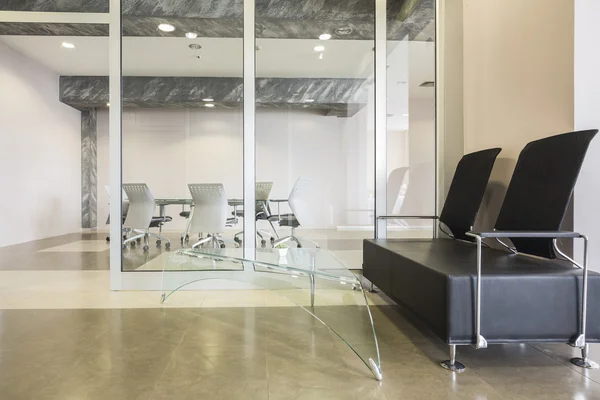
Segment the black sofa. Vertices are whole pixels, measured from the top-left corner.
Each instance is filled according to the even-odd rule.
[[[450,237],[425,240],[388,239],[364,240],[363,271],[365,278],[397,302],[407,308],[428,326],[432,332],[450,345],[450,360],[441,363],[446,369],[461,372],[465,367],[455,360],[456,345],[473,345],[477,348],[485,348],[489,344],[523,342],[549,342],[568,343],[581,348],[583,357],[571,360],[577,365],[590,368],[598,366],[587,358],[587,344],[600,341],[600,275],[576,265],[558,249],[556,238],[587,238],[577,233],[559,231],[566,210],[589,143],[598,131],[581,131],[550,137],[530,143],[522,150],[493,232],[470,232],[482,198],[482,170],[488,171],[489,163],[473,162],[466,168],[459,162],[440,220],[440,228]],[[506,249],[485,248],[485,240],[498,240]],[[588,292],[584,314],[584,291]],[[479,179],[473,179],[474,171],[479,171]],[[503,242],[511,239],[513,248]],[[585,314],[587,319],[584,328],[582,319]],[[584,275],[588,285],[584,289]],[[481,256],[478,269],[478,252]]]

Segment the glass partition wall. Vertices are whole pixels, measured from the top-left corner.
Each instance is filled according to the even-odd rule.
[[[117,16],[122,26],[118,39],[111,35],[112,55],[120,55],[121,76],[111,75],[111,82],[119,81],[121,103],[112,111],[121,115],[120,123],[111,126],[111,138],[120,137],[120,145],[111,149],[122,159],[117,176],[121,176],[124,243],[113,243],[112,251],[120,251],[119,266],[111,265],[113,289],[160,288],[160,271],[173,250],[191,247],[203,238],[201,247],[256,248],[319,247],[331,253],[348,269],[361,270],[363,238],[374,238],[377,215],[431,216],[435,214],[436,178],[435,102],[434,87],[435,56],[434,1],[389,0],[377,9],[378,0],[312,2],[252,0],[197,0],[175,8],[173,0],[161,0],[162,6],[149,9],[122,2],[118,16],[111,7],[112,23]],[[389,219],[379,237],[432,237],[434,225],[428,220]],[[227,203],[223,228],[202,225],[201,215],[214,216],[216,208],[198,207],[200,191],[222,191]],[[141,200],[155,203],[151,233],[148,242],[126,209]],[[256,107],[251,114],[244,107],[244,78],[254,82],[255,88],[245,99]],[[385,71],[376,62],[377,45],[387,48]],[[386,83],[387,101],[377,101],[377,83]],[[376,165],[384,159],[386,182],[377,181]],[[379,193],[385,193],[386,208],[376,208]],[[384,152],[375,143],[383,133],[387,145]],[[174,286],[185,271],[170,271]],[[377,28],[384,26],[388,36],[376,38]],[[386,124],[377,123],[383,114]],[[256,230],[247,229],[249,220]]]

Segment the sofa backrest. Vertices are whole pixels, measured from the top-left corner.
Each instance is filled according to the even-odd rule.
[[[559,231],[589,145],[598,130],[587,130],[562,134],[545,138],[528,143],[520,154],[495,225],[495,230],[514,231]],[[528,238],[511,239],[518,252],[549,258],[556,258],[551,239]]]
[[[444,224],[451,232],[455,238],[463,240],[472,240],[472,238],[465,235],[465,233],[471,230],[476,218],[494,164],[497,157],[501,150],[500,148],[493,148],[468,154],[462,157],[457,166],[444,206],[440,215],[440,222]]]

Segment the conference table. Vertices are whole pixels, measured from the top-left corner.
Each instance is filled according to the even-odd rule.
[[[190,215],[184,233],[181,234],[182,238],[186,238],[189,233],[193,212],[194,203],[192,198],[159,198],[154,200],[159,209],[159,216],[162,217],[166,216],[166,207],[172,205],[181,205],[182,207],[189,206],[190,208]],[[233,215],[237,218],[238,207],[243,206],[245,200],[238,198],[228,199],[228,205],[233,207]],[[280,210],[280,204],[288,201],[288,199],[269,199],[268,202],[277,203],[278,211],[277,215],[281,215]],[[257,205],[265,207],[266,206],[266,202],[262,200],[256,200]]]

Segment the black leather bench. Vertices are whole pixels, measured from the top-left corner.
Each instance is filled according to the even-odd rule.
[[[364,240],[363,275],[394,300],[408,308],[440,338],[448,344],[462,345],[475,343],[475,306],[477,273],[475,268],[477,252],[474,244],[448,239],[418,240]],[[573,343],[579,335],[581,322],[582,270],[565,261],[543,259],[510,253],[502,250],[482,248],[483,267],[481,297],[482,301],[481,332],[489,344],[519,342],[550,342]],[[589,272],[587,321],[586,342],[599,342],[600,335],[600,273]]]
[[[363,241],[363,276],[393,299],[409,309],[428,325],[430,329],[450,346],[450,360],[441,363],[446,369],[461,372],[465,367],[455,360],[456,346],[469,344],[484,349],[488,344],[522,342],[545,342],[568,343],[582,349],[582,357],[570,360],[577,366],[597,369],[597,364],[587,359],[588,343],[600,341],[600,274],[589,271],[585,262],[580,265],[559,249],[558,239],[587,240],[581,233],[559,231],[590,142],[598,131],[589,130],[552,136],[526,144],[519,157],[493,230],[473,233],[472,229],[498,149],[492,149],[466,155],[459,163],[439,219],[441,229],[449,238],[425,240],[380,239]],[[495,249],[488,246],[495,240],[506,249]],[[379,216],[387,219],[405,216]]]

